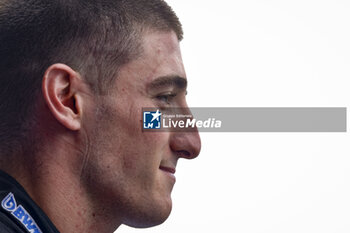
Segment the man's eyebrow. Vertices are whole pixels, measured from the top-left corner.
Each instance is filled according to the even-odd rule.
[[[157,89],[166,87],[170,86],[174,86],[179,89],[186,89],[187,87],[187,80],[184,78],[179,76],[173,75],[175,76],[165,76],[157,78],[150,83],[149,82],[148,89],[152,90],[153,89]]]

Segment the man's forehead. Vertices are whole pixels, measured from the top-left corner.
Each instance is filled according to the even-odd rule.
[[[176,34],[172,32],[148,32],[143,36],[142,45],[143,49],[141,56],[122,67],[120,71],[120,75],[125,77],[120,79],[126,79],[125,81],[129,83],[134,83],[136,80],[138,84],[144,84],[149,85],[153,82],[153,86],[160,85],[165,83],[169,84],[171,83],[177,86],[185,87],[187,85],[186,76],[183,64],[178,40]]]
[[[149,52],[156,50],[160,52],[163,51],[179,53],[180,53],[179,42],[175,32],[171,31],[167,32],[156,31],[152,30],[148,30],[147,32],[143,34],[142,45],[146,53]]]

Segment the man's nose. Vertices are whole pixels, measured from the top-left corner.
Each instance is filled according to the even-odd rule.
[[[199,134],[197,130],[194,132],[172,132],[170,139],[170,145],[171,149],[178,157],[182,158],[191,159],[195,158],[199,155],[201,148],[201,142]]]

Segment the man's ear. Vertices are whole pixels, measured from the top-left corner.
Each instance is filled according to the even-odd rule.
[[[68,129],[73,130],[78,130],[81,128],[82,100],[77,94],[79,86],[79,82],[82,82],[80,75],[68,66],[63,64],[54,64],[49,67],[46,71],[43,78],[42,83],[42,90],[45,101],[51,112],[56,119],[64,126]]]

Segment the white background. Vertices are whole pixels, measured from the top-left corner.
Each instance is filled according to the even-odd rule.
[[[346,0],[244,0],[239,1],[219,0],[168,0],[170,4],[178,15],[184,27],[185,38],[181,44],[183,56],[189,82],[188,102],[191,107],[350,107],[350,1]],[[190,161],[180,160],[177,169],[177,181],[173,193],[173,213],[163,225],[148,229],[133,229],[122,225],[117,232],[123,233],[148,232],[157,233],[202,232],[239,233],[311,233],[341,233],[350,232],[350,133],[202,133],[202,153],[197,159]]]

